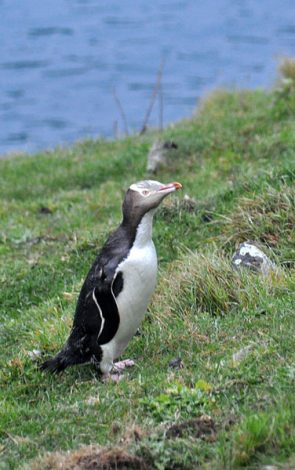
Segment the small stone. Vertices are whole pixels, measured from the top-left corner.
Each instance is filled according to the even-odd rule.
[[[48,207],[45,206],[41,206],[39,209],[39,213],[45,215],[47,215],[52,214],[52,210]]]
[[[36,360],[41,357],[42,353],[40,350],[35,349],[33,350],[28,352],[28,356],[33,360]]]
[[[254,242],[248,241],[241,244],[236,252],[232,258],[232,264],[233,268],[238,270],[242,268],[246,268],[251,270],[262,274],[266,277],[270,272],[270,271],[275,269],[275,264],[267,257],[263,251],[256,246]]]
[[[184,367],[181,358],[175,358],[170,361],[168,366],[171,368],[178,369],[180,369]]]

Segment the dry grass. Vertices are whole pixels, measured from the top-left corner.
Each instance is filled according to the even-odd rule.
[[[208,312],[212,314],[225,314],[238,308],[246,311],[259,305],[260,301],[267,295],[281,289],[285,289],[289,281],[289,275],[282,270],[271,273],[266,279],[249,272],[243,272],[239,273],[233,270],[229,257],[221,254],[216,250],[207,253],[191,252],[171,266],[155,300],[157,304],[169,305],[172,316],[176,312],[185,315],[192,313]],[[167,316],[167,307],[164,315]]]
[[[143,459],[139,457],[131,455],[124,450],[119,448],[109,449],[101,449],[96,446],[85,446],[73,452],[57,452],[48,454],[35,460],[25,467],[25,470],[147,470],[148,468]]]
[[[252,198],[246,197],[241,198],[237,207],[232,211],[230,215],[222,217],[219,222],[223,225],[222,231],[222,235],[226,243],[233,242],[237,244],[250,239],[258,241],[271,247],[276,247],[282,239],[290,242],[295,239],[295,188],[283,184],[279,190],[269,186],[265,189],[263,193]]]

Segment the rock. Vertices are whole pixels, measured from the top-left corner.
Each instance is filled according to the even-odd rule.
[[[52,214],[52,210],[48,207],[45,206],[41,206],[39,209],[39,213],[45,215],[47,215]]]
[[[246,241],[240,245],[238,249],[232,258],[232,264],[234,268],[238,270],[242,268],[246,268],[264,275],[269,275],[270,271],[275,269],[275,264],[256,246],[254,242],[250,241]]]
[[[147,171],[151,174],[155,174],[159,168],[167,165],[167,158],[170,150],[178,148],[177,144],[172,141],[164,141],[156,140],[153,144],[148,155],[147,164]]]
[[[171,368],[178,369],[180,369],[184,367],[182,362],[181,358],[177,357],[179,358],[175,358],[170,361],[168,366]]]
[[[34,350],[28,352],[28,357],[29,355],[30,359],[35,360],[39,359],[42,355],[42,351],[36,349],[32,349]]]

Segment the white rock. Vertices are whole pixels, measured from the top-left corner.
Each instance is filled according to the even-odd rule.
[[[32,349],[34,350],[28,352],[28,356],[33,360],[35,360],[41,357],[42,353],[42,351],[36,349]]]
[[[235,253],[232,258],[232,263],[233,267],[238,269],[242,268],[246,268],[254,271],[262,273],[264,275],[269,275],[270,271],[275,269],[275,265],[254,243],[254,242],[247,241],[241,244],[238,249]]]

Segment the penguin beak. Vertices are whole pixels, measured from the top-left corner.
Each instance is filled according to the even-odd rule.
[[[182,188],[182,185],[178,182],[172,182],[159,188],[157,192],[163,192],[167,194],[171,192],[175,191]]]

